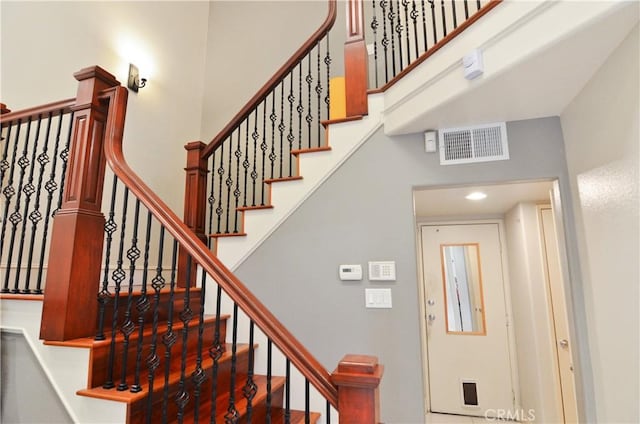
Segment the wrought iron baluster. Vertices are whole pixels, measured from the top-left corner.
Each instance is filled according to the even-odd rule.
[[[469,11],[468,4],[468,0],[464,0],[463,5],[464,3],[465,19],[465,20],[469,18]]]
[[[389,81],[388,67],[388,53],[389,39],[387,29],[387,14],[386,7],[388,3],[388,0],[380,0],[381,13],[383,18],[383,26],[382,24],[383,31],[383,35],[381,43],[383,47],[384,55],[385,84]]]
[[[305,424],[310,424],[310,387],[309,380],[305,378]]]
[[[303,78],[302,77],[302,61],[298,65],[298,104],[296,109],[298,113],[298,149],[302,149],[302,124],[303,122],[302,115],[304,111],[303,101],[302,82]]]
[[[438,41],[437,31],[436,26],[435,5],[435,0],[427,0],[430,4],[431,8],[432,21],[433,41],[434,46]]]
[[[196,366],[194,371],[191,375],[194,388],[194,422],[198,424],[199,420],[201,399],[201,386],[207,378],[207,375],[202,366],[203,358],[202,354],[204,341],[204,336],[205,318],[204,314],[205,310],[206,284],[207,274],[202,271],[201,284],[201,290],[198,321],[198,336],[196,362]]]
[[[284,121],[284,83],[281,83],[280,86],[280,120],[278,125],[279,139],[279,159],[278,172],[279,178],[283,178],[283,159],[284,155],[283,152],[284,132],[286,128]]]
[[[321,46],[319,42],[316,46],[317,50],[317,70],[316,83],[315,90],[317,98],[317,123],[318,121],[317,130],[317,147],[321,147],[321,134],[320,130],[321,114],[321,100],[323,88],[321,82]]]
[[[25,197],[23,213],[22,228],[20,232],[20,239],[17,258],[16,274],[13,292],[17,293],[21,292],[26,294],[30,293],[29,284],[31,261],[29,260],[27,270],[28,268],[24,289],[20,290],[19,286],[23,255],[25,238],[27,230],[27,217],[35,227],[39,217],[28,213],[32,195],[36,192],[36,188],[33,184],[33,179],[36,161],[36,155],[39,142],[42,119],[42,115],[39,114],[36,127],[33,149],[29,163],[28,162],[29,172],[27,182],[22,189]],[[30,142],[27,137],[25,146]],[[29,249],[29,257],[32,253],[32,249]],[[32,231],[32,238],[35,236]]]
[[[133,394],[142,391],[140,383],[140,376],[142,361],[142,351],[144,338],[145,318],[147,312],[151,306],[147,294],[150,245],[152,224],[153,216],[149,210],[147,214],[145,236],[143,260],[143,269],[141,295],[136,304],[136,308],[138,315],[138,338],[136,350],[136,356],[134,376],[134,382],[130,390]]]
[[[404,21],[406,44],[406,54],[407,56],[406,63],[408,66],[411,62],[410,53],[410,36],[409,13],[408,8],[409,0],[402,0],[402,5],[404,9]]]
[[[152,330],[150,348],[150,352],[146,359],[146,363],[148,370],[148,395],[146,401],[146,424],[152,424],[153,400],[152,394],[154,391],[155,373],[160,364],[160,359],[157,354],[157,345],[159,321],[160,295],[162,290],[165,286],[166,282],[163,273],[164,237],[165,228],[162,225],[160,228],[158,244],[158,262],[156,270],[156,274],[152,280],[151,284],[154,291]]]
[[[237,340],[238,318],[238,305],[234,301],[233,314],[232,339],[231,366],[230,384],[229,393],[229,402],[226,414],[225,415],[225,424],[236,424],[238,421],[240,416],[235,404],[235,389],[237,368],[236,370],[237,362]]]
[[[126,209],[125,201],[127,200],[128,192],[125,186],[125,196],[123,202],[123,220],[121,223],[121,232],[119,250],[119,256],[117,262],[117,267],[112,273],[112,278],[115,283],[113,299],[113,309],[112,316],[111,337],[106,382],[102,385],[106,389],[115,388],[114,377],[116,339],[117,330],[119,305],[120,296],[119,295],[121,287],[120,283],[125,277],[122,267],[122,258]],[[114,175],[112,202],[112,209],[115,209],[117,182],[117,177]],[[109,231],[116,232],[117,225],[113,219],[113,224],[109,227],[105,226],[108,236],[108,245],[112,244],[111,243]],[[108,266],[105,266],[105,278],[107,278],[108,272]],[[108,286],[108,278],[106,283]]]
[[[271,106],[271,113],[269,117],[271,124],[271,149],[269,155],[271,165],[270,178],[274,178],[274,172],[275,160],[277,157],[275,153],[275,138],[276,138],[275,134],[276,122],[277,118],[275,106],[275,89],[271,96],[272,101]]]
[[[216,198],[215,197],[215,177],[216,171],[215,167],[216,163],[216,154],[217,150],[214,150],[211,155],[210,190],[209,196],[207,200],[209,209],[208,230],[208,234],[214,234],[213,223],[213,218],[215,211]],[[207,237],[207,245],[210,250],[213,242],[211,237]]]
[[[98,295],[98,304],[99,308],[98,315],[98,329],[95,340],[105,340],[104,327],[105,310],[106,306],[111,300],[111,294],[109,290],[109,277],[108,277],[113,234],[117,229],[117,225],[114,219],[117,188],[118,179],[114,174],[112,182],[112,189],[108,219],[105,223],[105,230],[106,236],[105,247],[105,261],[103,278],[101,290]],[[112,376],[107,378],[107,381],[112,381]]]
[[[454,29],[457,28],[457,20],[456,9],[455,0],[451,0],[452,8],[453,27]]]
[[[135,330],[135,325],[132,319],[134,277],[136,268],[135,264],[141,253],[137,245],[138,241],[138,230],[140,206],[140,200],[136,199],[134,211],[134,215],[133,232],[131,246],[126,252],[126,256],[129,261],[129,283],[127,295],[127,303],[123,323],[121,330],[124,337],[123,348],[121,383],[119,385],[118,390],[125,390],[128,388],[127,377],[127,370],[130,336]]]
[[[478,11],[481,7],[481,1],[479,0],[477,0],[477,9]]]
[[[289,158],[288,165],[289,169],[288,176],[293,176],[293,163],[292,165],[293,156],[291,153],[293,149],[293,144],[295,140],[293,133],[293,106],[295,102],[295,97],[293,91],[293,71],[289,73],[289,93],[287,99],[289,103],[289,119],[287,139],[288,143],[289,153]]]
[[[167,412],[168,414],[169,380],[171,369],[171,364],[172,348],[175,344],[177,340],[177,336],[173,330],[174,298],[175,294],[178,248],[178,242],[174,238],[173,243],[171,265],[170,283],[168,308],[167,329],[161,340],[165,347],[164,362],[165,367],[164,372],[164,387],[162,400],[161,419],[163,423],[168,422]],[[151,391],[148,396],[152,396]]]
[[[291,379],[291,371],[290,360],[286,357],[285,370],[285,397],[284,402],[285,400],[284,420],[285,424],[289,424],[291,416],[291,393],[290,389]]]
[[[250,175],[252,180],[252,201],[251,206],[256,206],[256,185],[258,176],[257,169],[257,153],[258,147],[257,142],[260,137],[258,130],[258,106],[254,113],[254,129],[252,134],[253,144],[253,165],[252,170]]]
[[[394,32],[395,34],[395,15],[393,7],[393,0],[389,0],[389,10],[388,14],[389,24],[389,36],[391,43],[391,55],[392,73],[393,78],[396,76],[395,43]]]
[[[398,72],[400,72],[404,69],[403,60],[402,36],[403,26],[401,17],[400,0],[397,0],[397,14],[394,16],[397,16],[397,22],[395,26],[395,31],[397,36],[398,50],[399,65]]]
[[[441,14],[443,33],[443,37],[445,37],[447,36],[447,32],[445,8],[445,0],[441,0]]]
[[[250,423],[252,419],[253,409],[252,401],[257,393],[257,386],[253,379],[254,375],[254,322],[251,320],[249,327],[249,345],[248,368],[247,379],[242,393],[247,400],[247,406],[246,421]]]
[[[45,170],[45,166],[50,162],[50,158],[48,155],[48,148],[50,139],[52,120],[52,112],[49,112],[47,119],[47,125],[45,133],[45,138],[42,152],[38,155],[37,160],[40,165],[37,184],[34,209],[29,216],[32,223],[31,236],[28,253],[27,270],[26,280],[27,284],[26,290],[29,289],[28,285],[31,279],[33,256],[35,252],[35,237],[37,230],[38,224],[42,221],[43,217],[40,211],[40,203],[42,192],[42,186]],[[36,288],[33,292],[37,294],[42,293],[38,278],[36,281]],[[38,273],[42,272],[42,268],[38,268]]]
[[[423,52],[426,52],[428,49],[427,25],[426,22],[426,14],[425,1],[421,0],[422,22],[422,28],[424,47]]]
[[[260,148],[262,152],[261,169],[261,206],[265,206],[265,182],[264,184],[265,177],[265,173],[266,153],[268,146],[266,139],[267,135],[266,124],[267,120],[266,109],[267,111],[266,97],[262,104],[263,105],[262,128],[262,141],[260,145]]]
[[[326,40],[326,53],[324,61],[326,68],[326,88],[327,86],[326,95],[324,101],[326,105],[326,119],[330,119],[330,74],[331,76],[330,70],[330,66],[332,61],[330,55],[329,35],[327,33]],[[324,127],[322,125],[319,127],[322,131]]]
[[[231,188],[233,185],[232,173],[233,169],[232,167],[233,147],[233,132],[229,138],[228,170],[227,173],[227,177],[225,181],[227,188],[227,196],[225,213],[226,215],[226,224],[224,233],[227,234],[231,231],[229,230],[230,220],[231,192]]]
[[[188,336],[190,323],[193,317],[193,312],[190,305],[191,278],[193,263],[193,259],[188,255],[186,263],[186,274],[185,289],[183,297],[183,308],[179,315],[182,325],[182,345],[180,363],[180,377],[178,385],[178,390],[175,396],[175,401],[178,407],[177,417],[178,423],[182,423],[184,416],[184,410],[189,401],[190,396],[186,389],[186,371],[188,347]]]
[[[221,305],[222,291],[221,286],[217,286],[216,303],[216,318],[213,345],[209,348],[208,352],[213,361],[212,373],[211,377],[212,379],[210,405],[211,404],[210,424],[216,424],[216,403],[218,383],[218,378],[219,360],[224,351],[224,347],[221,342],[220,338],[221,334],[220,327],[221,329]]]
[[[272,341],[268,338],[267,345],[267,367],[266,398],[266,420],[267,424],[271,424],[272,404]]]
[[[412,8],[410,14],[413,24],[414,45],[416,60],[420,55],[418,36],[418,25],[417,18],[419,17],[419,13],[417,10],[416,0],[412,0]]]
[[[308,65],[307,67],[308,71],[305,80],[307,83],[307,93],[308,97],[307,108],[307,113],[305,117],[307,124],[307,139],[308,147],[311,148],[312,138],[312,132],[311,125],[313,121],[312,111],[311,107],[312,107],[311,95],[313,78],[312,74],[311,55],[308,55]]]
[[[219,192],[218,195],[218,205],[216,209],[217,221],[217,229],[216,233],[220,234],[222,231],[221,224],[222,226],[222,217],[224,210],[222,206],[222,200],[224,176],[225,172],[224,163],[224,149],[225,143],[222,143],[220,147],[220,165],[217,170],[219,176],[218,187]]]
[[[122,217],[120,225],[120,235],[118,253],[118,257],[116,263],[116,270],[113,271],[112,278],[115,284],[114,295],[114,310],[112,324],[112,330],[111,347],[109,356],[115,361],[116,341],[116,335],[118,324],[118,310],[119,296],[121,289],[121,283],[126,279],[126,274],[123,268],[124,250],[124,245],[127,215],[129,189],[124,185],[123,205],[122,210]],[[117,388],[120,391],[127,389],[126,381],[121,381]],[[121,331],[126,331],[122,327]],[[124,373],[126,379],[126,373]]]
[[[330,424],[331,422],[331,405],[329,401],[327,399],[326,404],[325,413],[326,417],[325,424]]]
[[[17,162],[20,172],[17,188],[11,195],[16,194],[16,200],[13,213],[9,217],[9,221],[12,225],[11,230],[7,262],[8,268],[5,274],[5,281],[4,285],[8,290],[9,282],[10,268],[14,252],[15,239],[18,225],[24,219],[20,213],[21,197],[23,191],[23,187],[25,170],[29,163],[27,156],[27,147],[30,136],[31,124],[32,120],[30,116],[27,121],[26,136],[23,145],[22,153]],[[13,160],[12,167],[15,167],[15,158],[18,147],[18,141],[16,136],[16,143]],[[16,286],[10,291],[13,293],[18,293],[19,291]],[[10,181],[9,187],[13,190],[13,181]],[[7,210],[9,205],[7,201]]]
[[[51,165],[49,177],[44,187],[47,192],[47,200],[46,211],[44,215],[44,221],[39,263],[37,280],[36,293],[42,293],[41,284],[42,286],[44,264],[45,254],[47,250],[47,244],[49,228],[49,221],[52,216],[53,193],[54,193],[58,186],[56,179],[56,174],[58,154],[59,145],[61,136],[64,113],[60,111],[56,133],[54,147],[52,155],[53,160]],[[73,111],[70,115],[70,122],[73,122]]]
[[[242,128],[238,127],[237,131],[237,146],[236,150],[234,154],[236,158],[236,174],[235,185],[233,193],[235,199],[234,216],[234,229],[233,233],[236,234],[238,233],[238,216],[239,198],[241,194],[240,189],[240,158],[242,157],[241,140],[241,129]],[[228,209],[227,213],[230,215],[230,210]]]
[[[372,19],[370,25],[373,35],[374,59],[374,74],[375,88],[378,88],[379,79],[378,72],[378,51],[377,30],[379,25],[376,10],[376,1],[374,0],[372,3]]]
[[[244,169],[244,173],[243,200],[243,204],[242,202],[243,207],[247,207],[247,193],[248,175],[249,177],[248,171],[250,166],[249,157],[249,117],[247,117],[245,125],[246,125],[245,130],[245,140],[244,159],[242,164]]]

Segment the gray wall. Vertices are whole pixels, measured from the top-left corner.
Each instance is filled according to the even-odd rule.
[[[379,130],[332,176],[237,270],[237,274],[331,372],[345,353],[361,353],[377,355],[385,366],[385,374],[381,388],[382,420],[387,423],[418,423],[424,420],[424,395],[420,341],[418,280],[412,190],[416,187],[436,186],[551,178],[559,178],[562,191],[567,191],[567,175],[560,120],[555,117],[508,123],[511,160],[507,161],[440,167],[437,155],[425,153],[422,134],[389,138]],[[359,282],[341,282],[338,277],[338,264],[362,264],[364,269],[370,260],[395,260],[397,268],[397,281],[391,284],[370,283],[365,279]],[[393,309],[364,309],[364,291],[365,287],[392,287]]]
[[[29,345],[22,334],[2,331],[1,336],[1,395],[0,422],[7,424],[18,423],[27,423],[31,424],[40,423],[72,423],[71,418],[57,395]]]

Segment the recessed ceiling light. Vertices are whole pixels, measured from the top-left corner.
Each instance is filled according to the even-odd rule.
[[[487,196],[485,193],[481,192],[473,192],[466,196],[465,198],[469,200],[481,200],[486,198]]]

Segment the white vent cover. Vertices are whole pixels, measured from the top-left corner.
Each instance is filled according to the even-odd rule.
[[[439,130],[440,164],[445,165],[470,163],[510,159],[509,158],[506,129],[506,125],[504,122],[470,127],[443,129]]]

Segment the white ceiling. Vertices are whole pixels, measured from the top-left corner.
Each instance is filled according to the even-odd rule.
[[[520,202],[549,203],[549,191],[552,186],[552,181],[538,181],[534,182],[526,182],[475,186],[449,187],[430,189],[418,189],[414,191],[414,206],[416,217],[421,218],[435,218],[476,217],[502,215]],[[464,199],[468,194],[477,191],[481,191],[488,195],[485,199],[476,201]]]

